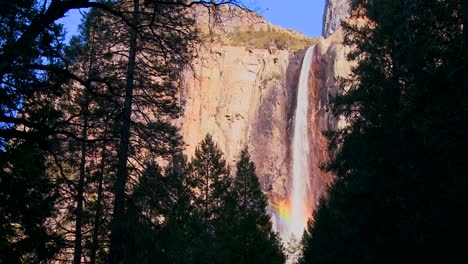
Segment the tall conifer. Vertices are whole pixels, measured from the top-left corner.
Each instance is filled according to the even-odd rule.
[[[231,187],[218,233],[218,241],[220,262],[229,263],[257,263],[261,262],[270,263],[284,263],[284,256],[282,251],[282,247],[277,235],[272,230],[272,225],[269,216],[266,211],[267,207],[267,199],[265,195],[262,191],[255,170],[255,166],[251,159],[246,147],[241,151],[239,159],[236,165],[236,174]]]
[[[214,246],[216,235],[226,203],[226,198],[230,183],[229,169],[221,151],[208,133],[206,136],[195,150],[195,154],[190,163],[190,179],[193,189],[193,201],[196,212],[201,219],[202,227],[194,242],[194,263],[214,263],[217,253]]]
[[[337,176],[327,199],[322,201],[305,238],[303,263],[393,263],[397,262],[416,263],[461,263],[467,258],[465,249],[467,229],[466,216],[468,201],[465,191],[468,185],[466,174],[466,154],[459,151],[466,148],[465,130],[466,110],[463,94],[466,77],[463,70],[464,61],[463,52],[462,1],[452,0],[390,0],[378,1],[356,0],[353,4],[352,12],[355,17],[367,19],[366,23],[345,23],[345,43],[354,49],[348,57],[358,63],[348,81],[343,84],[348,90],[336,98],[334,105],[335,115],[344,115],[349,125],[335,133],[332,138],[330,148],[335,155],[329,167]]]

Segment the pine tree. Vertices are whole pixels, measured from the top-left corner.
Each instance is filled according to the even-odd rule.
[[[64,46],[62,42],[63,34],[61,25],[50,23],[39,31],[35,33],[35,37],[26,42],[22,41],[24,36],[34,32],[25,30],[43,11],[35,1],[3,1],[0,13],[0,91],[0,145],[1,187],[0,194],[2,202],[0,206],[2,236],[0,259],[7,263],[19,263],[30,262],[41,263],[52,261],[61,249],[65,247],[64,239],[51,223],[58,213],[56,205],[59,200],[60,176],[52,171],[54,161],[53,156],[60,152],[60,142],[63,137],[79,137],[67,130],[69,124],[64,113],[56,104],[67,92],[62,88],[69,78],[61,71],[66,66],[62,58]]]
[[[192,247],[196,237],[201,231],[202,224],[201,219],[195,207],[192,203],[194,198],[189,177],[189,168],[185,157],[181,155],[177,155],[166,169],[165,176],[167,184],[166,193],[166,199],[162,199],[165,210],[166,219],[163,231],[161,237],[162,242],[169,263],[193,263],[193,252]]]
[[[224,199],[227,193],[229,186],[229,169],[221,151],[213,140],[210,134],[207,134],[196,149],[195,154],[190,163],[190,175],[192,183],[195,189],[195,200],[194,202],[203,218],[203,222],[207,230],[214,231],[214,225],[219,218],[224,204]]]
[[[195,236],[201,232],[201,223],[195,212],[192,204],[193,194],[187,181],[187,172],[188,168],[185,157],[177,155],[163,173],[156,164],[149,165],[142,176],[132,195],[130,203],[126,232],[126,241],[127,261],[134,263],[153,263],[156,258],[161,263],[192,263],[192,245]]]
[[[39,21],[39,17],[44,18],[43,9],[34,1],[19,0],[12,2],[2,2],[2,9],[0,13],[0,120],[0,146],[5,147],[10,139],[19,139],[40,142],[44,148],[49,144],[47,141],[63,136],[76,136],[63,129],[67,124],[62,112],[57,109],[54,103],[66,93],[61,86],[70,79],[65,73],[66,65],[62,59],[63,51],[63,33],[62,26],[53,21],[43,26],[40,30],[29,28],[29,26]]]
[[[195,154],[190,163],[189,171],[190,183],[192,185],[193,197],[193,202],[196,214],[200,217],[202,225],[201,231],[195,239],[193,247],[194,263],[211,263],[215,261],[216,252],[213,244],[216,236],[216,231],[226,204],[225,204],[230,182],[229,173],[229,169],[221,151],[212,139],[211,135],[207,134],[196,149]]]
[[[284,256],[282,252],[282,247],[277,236],[272,230],[272,225],[269,216],[266,211],[267,205],[267,200],[261,189],[255,170],[255,166],[251,159],[246,147],[241,151],[239,159],[236,165],[236,176],[233,181],[229,194],[224,212],[221,216],[222,220],[217,233],[217,238],[220,249],[219,250],[219,263],[284,263]]]
[[[137,37],[137,29],[132,27],[129,31],[130,35],[128,39],[122,43],[129,48],[127,55],[128,57],[128,62],[126,66],[125,83],[125,90],[124,101],[122,109],[120,130],[119,137],[118,160],[116,169],[115,194],[111,226],[109,258],[109,263],[119,263],[123,261],[122,254],[124,250],[123,225],[125,217],[125,193],[128,175],[128,171],[127,164],[129,155],[130,129],[132,111],[134,88],[135,71],[136,63]],[[136,27],[139,21],[139,15],[140,9],[139,4],[139,0],[133,1],[133,10],[131,19],[133,27]]]
[[[181,72],[181,68],[188,62],[188,43],[193,40],[193,33],[192,21],[188,16],[184,9],[176,5],[172,6],[147,5],[139,0],[120,2],[122,10],[131,9],[129,19],[133,25],[119,24],[125,29],[124,34],[116,36],[117,45],[124,45],[123,49],[127,56],[120,60],[121,69],[117,69],[126,77],[121,81],[125,83],[122,96],[123,104],[120,122],[119,144],[115,186],[115,194],[111,229],[109,259],[110,263],[118,263],[122,258],[121,253],[124,249],[122,224],[125,217],[125,193],[128,179],[132,174],[128,167],[129,158],[142,159],[146,158],[143,150],[148,150],[154,157],[171,154],[176,151],[179,136],[176,129],[171,123],[174,118],[178,117],[177,92],[176,81]],[[122,48],[113,54],[114,59],[120,56]],[[139,144],[129,144],[133,141]]]
[[[60,173],[62,178],[60,182],[61,196],[60,202],[56,206],[62,209],[54,221],[55,228],[61,232],[66,233],[72,230],[72,221],[75,227],[73,232],[75,236],[65,236],[67,240],[67,246],[73,244],[73,248],[63,248],[62,254],[57,257],[61,259],[69,259],[69,251],[73,252],[74,263],[79,263],[89,255],[93,264],[96,259],[98,229],[101,229],[103,192],[105,186],[104,181],[106,168],[110,165],[105,156],[115,156],[115,151],[109,151],[109,146],[114,145],[116,140],[110,130],[111,122],[118,113],[118,109],[109,98],[109,91],[108,84],[113,80],[101,78],[100,74],[106,72],[103,56],[108,47],[102,42],[97,43],[98,37],[95,28],[101,14],[98,10],[94,9],[86,14],[77,36],[72,37],[69,45],[65,47],[64,58],[68,65],[69,74],[74,77],[63,86],[67,92],[56,102],[57,108],[61,110],[69,123],[66,128],[68,132],[75,134],[81,138],[61,138],[54,154],[55,165],[51,169]]]
[[[164,190],[164,177],[161,169],[156,163],[149,163],[140,178],[139,183],[136,187],[131,197],[128,201],[126,217],[125,222],[122,223],[125,231],[122,235],[125,242],[124,250],[121,254],[127,263],[151,263],[157,260],[163,263],[168,263],[164,255],[161,242],[161,234],[163,227],[164,215],[162,211],[161,204],[163,200],[162,193],[167,194]]]
[[[47,154],[36,143],[27,141],[17,144],[11,144],[6,150],[1,152],[0,165],[0,263],[49,263],[63,246],[64,242],[62,237],[46,225],[47,220],[55,216],[57,210],[53,207],[59,197],[52,177],[47,172]]]

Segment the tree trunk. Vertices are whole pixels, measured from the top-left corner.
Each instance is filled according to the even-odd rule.
[[[123,229],[125,199],[125,190],[128,174],[127,164],[130,138],[130,131],[132,108],[134,82],[136,62],[137,36],[137,29],[132,26],[129,47],[129,55],[127,71],[126,75],[127,79],[125,87],[125,99],[124,103],[120,136],[120,141],[118,151],[118,159],[116,179],[114,191],[115,191],[113,214],[111,224],[110,246],[109,257],[109,264],[115,264],[123,262]],[[135,27],[138,24],[139,0],[134,0],[133,22]]]
[[[88,95],[85,95],[86,97],[83,109],[83,125],[82,136],[83,140],[81,144],[81,152],[80,169],[79,176],[78,191],[76,199],[77,203],[76,214],[75,237],[74,250],[74,264],[81,264],[81,259],[82,243],[81,245],[82,235],[81,231],[82,223],[83,199],[84,190],[85,174],[86,156],[86,152],[87,148],[86,144],[88,129]]]
[[[82,238],[82,222],[83,200],[84,193],[85,175],[86,161],[87,141],[86,143],[88,132],[88,122],[89,108],[90,96],[87,90],[84,90],[84,97],[85,101],[83,105],[83,125],[81,149],[81,157],[80,162],[79,177],[78,192],[76,200],[77,200],[76,217],[75,234],[74,253],[74,257],[73,264],[81,264]],[[90,78],[92,73],[94,58],[94,38],[92,38],[89,44],[91,45],[91,50],[89,55],[89,59],[88,78]],[[88,81],[88,86],[92,83]],[[86,86],[85,89],[88,89]]]
[[[101,224],[100,221],[102,216],[101,215],[103,195],[103,177],[105,168],[106,152],[106,144],[103,144],[101,152],[101,161],[99,170],[98,181],[98,189],[97,193],[98,195],[96,203],[96,210],[94,218],[94,225],[92,239],[92,243],[90,255],[90,264],[96,264],[96,252],[98,248],[98,243],[99,229]],[[104,133],[102,138],[107,139],[108,120],[106,120]]]

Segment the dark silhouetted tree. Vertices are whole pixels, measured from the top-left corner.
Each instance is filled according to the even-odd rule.
[[[267,199],[261,189],[259,181],[255,172],[255,166],[251,159],[246,147],[241,151],[239,159],[236,165],[236,175],[231,186],[224,211],[221,216],[221,220],[217,230],[218,258],[218,263],[284,263],[285,259],[282,250],[282,246],[277,235],[273,232],[270,217],[266,212],[267,204]]]
[[[194,210],[192,190],[188,183],[187,170],[188,166],[183,156],[177,155],[163,173],[156,164],[150,164],[145,171],[134,191],[130,201],[126,234],[126,259],[132,263],[153,263],[156,258],[161,263],[192,263],[192,244],[196,236],[202,232],[200,219]]]
[[[47,225],[48,220],[56,216],[57,210],[53,207],[59,197],[53,178],[47,172],[47,153],[39,148],[36,143],[27,141],[17,144],[10,144],[5,151],[8,155],[1,154],[0,164],[1,168],[0,173],[0,263],[49,263],[63,246],[63,238]]]
[[[195,154],[190,163],[189,181],[192,186],[193,198],[196,214],[200,216],[202,223],[202,227],[201,231],[195,239],[194,246],[194,263],[199,263],[214,262],[216,254],[214,244],[217,228],[220,222],[221,215],[224,211],[227,193],[230,184],[229,169],[221,151],[212,139],[211,135],[207,134],[206,136],[195,150]]]
[[[342,84],[350,89],[335,99],[334,114],[345,116],[348,126],[336,132],[331,139],[330,147],[333,158],[329,168],[337,177],[327,199],[322,201],[305,238],[303,263],[393,263],[402,261],[408,263],[461,263],[466,261],[467,225],[468,197],[465,191],[468,185],[466,174],[466,154],[461,151],[466,148],[466,101],[464,94],[466,80],[463,36],[462,23],[462,1],[453,0],[397,1],[393,0],[375,1],[358,0],[353,2],[353,16],[368,18],[367,23],[345,23],[345,43],[353,48],[348,58],[358,61],[351,78]]]

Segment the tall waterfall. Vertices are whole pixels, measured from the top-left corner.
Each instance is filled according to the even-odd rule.
[[[292,184],[290,192],[291,216],[291,223],[289,227],[289,232],[299,238],[301,238],[307,223],[307,220],[310,216],[308,200],[310,190],[309,173],[310,175],[309,160],[310,146],[308,132],[308,110],[309,104],[308,99],[309,95],[308,86],[309,73],[314,53],[315,46],[311,46],[307,51],[304,57],[300,74],[297,93],[297,103],[295,115],[293,143],[292,147],[293,151],[292,178]]]

